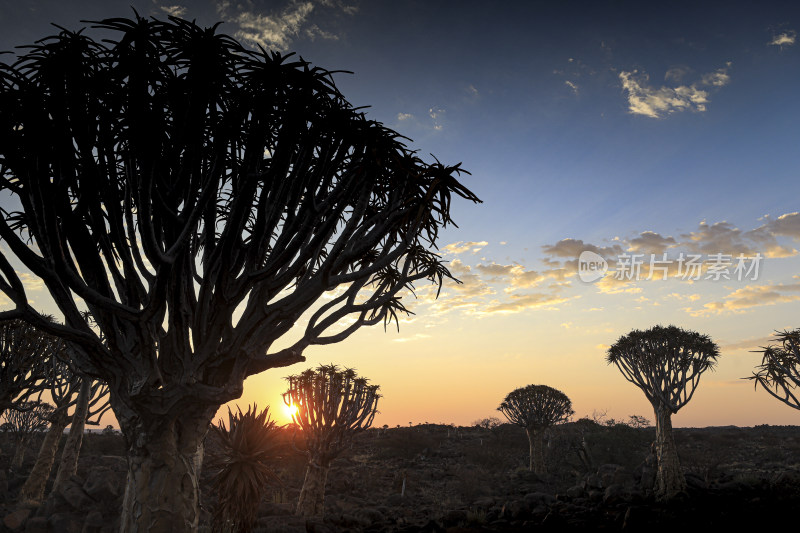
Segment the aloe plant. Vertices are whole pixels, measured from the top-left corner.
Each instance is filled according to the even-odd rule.
[[[278,437],[279,428],[268,414],[269,406],[257,414],[257,407],[255,403],[244,414],[237,405],[237,414],[228,409],[228,426],[222,421],[210,427],[219,438],[221,451],[210,456],[209,469],[214,473],[212,479],[213,492],[217,495],[217,503],[213,511],[212,522],[213,531],[229,531],[235,533],[245,533],[251,531],[256,518],[257,509],[270,482],[282,483],[269,462],[279,457],[281,448]]]

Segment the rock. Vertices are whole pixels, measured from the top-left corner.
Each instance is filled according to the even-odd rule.
[[[646,489],[653,489],[656,480],[657,472],[655,468],[649,465],[645,465],[642,467],[641,474],[639,480],[639,484],[641,488]]]
[[[606,505],[615,505],[621,503],[625,500],[626,496],[626,492],[622,484],[612,484],[606,488],[603,497],[603,503]]]
[[[686,473],[685,477],[688,487],[692,489],[699,489],[704,490],[708,488],[708,485],[704,479],[697,475],[692,473]]]
[[[575,485],[575,486],[568,488],[566,492],[567,496],[571,498],[577,498],[581,497],[584,493],[584,489],[582,485]]]
[[[95,501],[87,495],[83,490],[81,486],[74,481],[75,475],[64,486],[59,492],[60,496],[75,510],[85,510]]]
[[[361,523],[366,525],[367,527],[385,521],[385,516],[381,512],[374,508],[366,507],[355,512],[355,516],[357,520]]]
[[[530,506],[523,500],[512,500],[504,504],[501,513],[502,518],[517,520],[525,517],[529,512]]]
[[[442,521],[445,527],[455,526],[466,523],[467,519],[467,512],[463,510],[451,510],[446,512],[442,518]]]
[[[588,495],[589,500],[595,503],[602,501],[604,493],[604,491],[598,490],[593,489],[593,490],[588,491],[587,495]]]
[[[91,469],[87,475],[86,480],[82,488],[86,495],[97,501],[110,501],[118,497],[120,485],[118,475],[110,469],[106,467],[96,467]]]
[[[0,502],[4,502],[8,496],[8,481],[6,472],[4,469],[0,469]]]
[[[586,479],[586,485],[587,489],[592,488],[597,489],[604,488],[604,484],[601,478],[598,474],[589,474]]]
[[[83,524],[79,518],[69,513],[57,513],[49,517],[48,521],[52,531],[60,533],[81,533]]]
[[[100,533],[101,530],[106,523],[101,512],[94,510],[87,515],[83,526],[82,533]]]
[[[28,519],[25,525],[25,533],[49,533],[49,527],[47,518],[38,516]]]
[[[3,520],[3,524],[11,531],[21,531],[31,513],[31,509],[19,509],[6,515]]]
[[[539,504],[551,505],[557,500],[553,495],[542,492],[532,492],[534,493],[529,493],[524,496],[524,500],[529,507],[534,507]]]
[[[482,510],[487,510],[495,505],[495,499],[490,497],[482,497],[484,498],[479,498],[473,501],[471,507]]]

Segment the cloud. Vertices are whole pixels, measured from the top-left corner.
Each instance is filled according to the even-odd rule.
[[[398,121],[402,121],[407,120],[413,118],[413,114],[407,113],[402,113],[402,112],[397,114],[397,119]]]
[[[425,339],[430,338],[430,336],[431,335],[418,333],[414,335],[409,337],[404,337],[393,339],[393,342],[408,342]]]
[[[279,11],[264,13],[244,9],[241,3],[234,7],[230,1],[219,2],[217,9],[220,15],[237,25],[240,29],[233,34],[243,41],[280,51],[287,51],[296,38],[305,37],[313,40],[317,38],[336,40],[339,36],[321,28],[309,19],[321,7],[324,12],[318,18],[326,16],[333,10],[352,15],[357,9],[332,0],[323,0],[316,2],[295,0]]]
[[[627,92],[627,98],[630,113],[655,118],[660,118],[671,113],[689,110],[699,112],[704,112],[709,101],[709,90],[700,87],[718,88],[728,84],[730,80],[727,70],[731,65],[730,61],[725,67],[702,76],[698,82],[687,85],[679,85],[675,87],[662,86],[657,88],[649,85],[649,76],[645,73],[640,74],[637,70],[620,72],[619,77],[622,83],[623,90]],[[687,72],[673,68],[668,71],[665,77],[666,81],[676,81],[682,78]]]
[[[755,307],[774,305],[800,300],[800,283],[788,284],[790,285],[777,284],[754,286],[749,286],[735,290],[720,300],[707,303],[700,309],[685,309],[693,316],[704,316],[712,314],[741,313]]]
[[[781,47],[785,46],[789,46],[794,44],[796,40],[796,33],[793,29],[774,36],[772,40],[767,45],[773,45]]]
[[[720,349],[726,351],[753,351],[766,346],[774,343],[774,337],[768,336],[755,338],[731,343],[720,343]]]
[[[434,106],[429,108],[429,115],[433,122],[433,129],[440,132],[443,128],[441,120],[446,112],[446,110],[440,107]]]
[[[652,231],[643,231],[639,236],[628,241],[628,251],[649,254],[659,254],[676,245],[676,240],[672,237],[664,237],[657,233]]]
[[[441,250],[443,253],[456,255],[471,251],[473,254],[478,252],[484,247],[488,245],[487,241],[460,241],[444,246]]]
[[[529,294],[512,294],[510,300],[504,302],[498,301],[494,301],[482,311],[488,314],[498,313],[502,314],[517,313],[529,309],[553,306],[567,301],[574,298],[566,297],[545,293],[533,293]]]
[[[579,88],[577,84],[569,80],[565,80],[565,84],[577,95],[579,91]]]
[[[162,11],[171,16],[178,17],[183,17],[187,12],[187,8],[183,6],[179,5],[175,5],[171,6],[158,6]]]

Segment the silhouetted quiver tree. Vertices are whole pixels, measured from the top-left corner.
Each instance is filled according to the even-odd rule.
[[[800,385],[800,328],[792,331],[776,332],[776,342],[780,343],[762,348],[762,362],[748,379],[754,380],[756,388],[760,384],[769,394],[787,405],[796,409],[800,409],[800,397],[798,397],[798,389]]]
[[[0,318],[20,318],[74,343],[79,371],[109,383],[112,406],[126,438],[129,470],[120,530],[175,531],[197,529],[198,489],[194,460],[218,406],[240,396],[246,376],[300,362],[306,346],[339,342],[362,326],[388,322],[406,310],[397,293],[418,281],[440,282],[451,277],[434,248],[441,228],[449,225],[452,195],[480,201],[457,180],[461,168],[423,161],[405,146],[400,135],[354,110],[335,87],[329,72],[274,53],[246,51],[231,38],[173,17],[167,21],[110,19],[97,24],[106,40],[97,43],[86,34],[63,31],[28,48],[14,65],[0,65],[0,191],[23,208],[0,216],[0,236],[6,249],[43,282],[66,319],[64,325],[46,323],[29,305],[24,286],[8,258],[0,254],[0,288],[17,307]],[[310,315],[289,347],[272,348],[308,310]],[[338,295],[314,310],[320,297],[338,287]],[[87,325],[80,312],[87,308],[97,324],[97,331]]]
[[[50,425],[43,440],[34,466],[20,490],[19,499],[25,501],[40,501],[44,495],[44,490],[52,468],[60,441],[65,429],[69,422],[69,410],[76,402],[81,383],[80,376],[71,369],[68,358],[64,349],[64,341],[60,341],[62,348],[48,361],[47,390],[55,408],[47,417]]]
[[[686,489],[686,482],[680,464],[672,432],[671,417],[692,398],[703,372],[715,366],[719,353],[718,347],[708,336],[673,326],[656,326],[646,331],[634,330],[618,339],[608,350],[607,362],[615,364],[626,379],[641,389],[653,407],[656,420],[656,455],[658,463],[655,491],[658,498],[669,499]]]
[[[48,417],[53,410],[52,406],[46,403],[38,401],[21,403],[19,410],[15,409],[7,410],[4,416],[6,421],[3,425],[3,429],[11,433],[15,444],[15,452],[11,462],[12,468],[19,468],[23,462],[30,438],[35,433],[48,428]]]
[[[77,467],[86,425],[99,426],[104,414],[110,410],[109,390],[107,384],[99,380],[93,380],[87,376],[80,376],[80,388],[75,403],[75,409],[70,424],[70,430],[65,442],[53,487],[53,492],[57,491],[69,478],[77,473]]]
[[[566,421],[574,412],[571,406],[571,400],[562,392],[554,388],[544,385],[529,385],[510,392],[498,408],[510,422],[525,428],[529,441],[529,470],[541,475],[546,472],[543,440],[545,431],[551,426]]]
[[[33,396],[47,388],[47,363],[55,350],[59,349],[61,344],[59,339],[19,319],[0,321],[0,418],[9,408],[18,408],[22,405],[35,405],[29,402]]]
[[[330,464],[341,452],[356,433],[370,427],[377,409],[379,386],[369,384],[367,379],[360,377],[351,369],[340,369],[334,365],[322,365],[314,369],[310,369],[298,375],[288,377],[289,389],[282,395],[286,404],[297,408],[293,415],[293,422],[299,426],[305,439],[309,463],[295,514],[302,516],[323,516],[325,486]]]

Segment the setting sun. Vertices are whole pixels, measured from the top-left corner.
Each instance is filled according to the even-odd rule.
[[[293,419],[294,415],[297,413],[298,409],[297,405],[292,404],[288,405],[284,404],[283,408],[284,414],[289,420]]]

